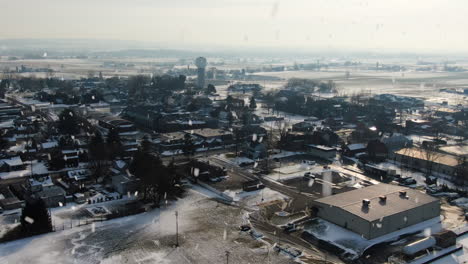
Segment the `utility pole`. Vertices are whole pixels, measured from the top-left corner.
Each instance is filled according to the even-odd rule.
[[[178,234],[178,211],[175,211],[176,223],[176,247],[179,247]]]
[[[228,251],[226,251],[226,264],[229,264],[229,258],[230,252]]]

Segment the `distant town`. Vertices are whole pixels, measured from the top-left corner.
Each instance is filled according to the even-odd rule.
[[[133,54],[133,59],[112,54],[66,56],[45,51],[38,54],[1,56],[0,81],[0,263],[24,263],[43,258],[50,263],[376,263],[449,263],[448,259],[466,262],[468,203],[468,64],[444,60],[403,58],[401,63],[383,59],[312,59],[255,58],[188,55],[150,58]]]

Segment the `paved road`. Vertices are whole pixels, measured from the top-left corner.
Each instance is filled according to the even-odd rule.
[[[289,234],[284,233],[282,229],[275,226],[265,221],[258,219],[251,218],[251,223],[274,242],[273,243],[279,242],[280,243],[286,242],[293,245],[310,256],[305,263],[314,263],[323,261],[327,259],[329,263],[343,263],[340,259],[323,251],[304,240],[300,236],[300,232]],[[237,175],[249,180],[258,179],[267,187],[286,195],[292,198],[292,201],[289,206],[288,210],[292,212],[303,211],[308,205],[314,199],[305,193],[301,193],[296,189],[255,175],[244,169],[243,169],[232,163],[219,157],[214,156],[210,157],[210,162],[226,168]]]
[[[321,250],[317,247],[309,243],[300,237],[301,231],[299,231],[289,234],[284,233],[284,231],[280,228],[263,221],[250,218],[251,222],[255,227],[257,229],[274,243],[279,243],[277,244],[283,245],[286,243],[293,245],[304,253],[309,256],[301,259],[305,263],[343,263],[339,258],[335,256]]]

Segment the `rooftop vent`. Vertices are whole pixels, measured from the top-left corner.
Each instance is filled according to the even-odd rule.
[[[370,200],[368,199],[363,199],[362,202],[362,206],[365,207],[369,207],[370,203]]]
[[[407,192],[405,191],[401,191],[399,193],[401,198],[402,197],[406,197],[407,196]]]
[[[378,197],[380,198],[379,199],[381,203],[385,203],[387,199],[387,197],[383,195]]]

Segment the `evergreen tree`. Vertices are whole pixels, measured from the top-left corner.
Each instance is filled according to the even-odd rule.
[[[249,105],[250,110],[251,109],[256,109],[257,107],[257,105],[254,97],[251,97]]]
[[[208,84],[208,85],[205,92],[207,94],[216,94],[217,91],[216,90],[215,86],[212,84]]]
[[[157,174],[161,173],[161,168],[163,167],[161,159],[151,153],[151,146],[149,141],[145,138],[141,143],[139,150],[135,154],[130,165],[130,170],[135,176],[141,180],[141,188],[143,191],[144,197],[143,199],[151,198],[152,200],[156,202],[157,196],[157,189],[158,183]]]
[[[227,117],[229,124],[229,126],[233,126],[232,125],[234,121],[234,114],[233,116],[232,111],[229,111]]]
[[[44,202],[42,199],[34,199],[36,200],[27,201],[25,206],[22,210],[21,220],[20,218],[22,230],[25,234],[29,235],[33,235],[45,233],[53,231],[52,223],[50,215]]]
[[[78,119],[76,114],[72,109],[66,108],[68,109],[65,109],[60,113],[59,118],[58,128],[61,134],[67,134],[71,135],[78,134],[80,131]]]
[[[195,154],[195,149],[196,151],[195,145],[193,141],[192,135],[187,133],[187,134],[184,135],[184,143],[182,151],[183,151],[184,155],[190,157]]]
[[[107,147],[109,151],[109,157],[112,161],[113,160],[123,154],[123,146],[119,135],[117,129],[111,128],[107,136]]]
[[[250,112],[246,110],[248,109],[246,107],[242,112],[241,119],[243,123],[243,125],[249,125],[252,119],[252,116]]]
[[[5,150],[8,146],[8,141],[7,141],[5,136],[3,132],[3,130],[1,134],[0,132],[0,148],[1,150]]]
[[[91,171],[92,175],[96,182],[97,182],[100,177],[106,175],[108,166],[108,160],[107,162],[108,153],[107,149],[101,134],[97,131],[94,136],[90,140],[88,148],[89,158],[89,167]]]
[[[63,155],[60,150],[56,149],[54,149],[54,150],[50,152],[50,158],[48,162],[48,168],[51,170],[59,170],[65,168],[65,161],[63,157]]]

